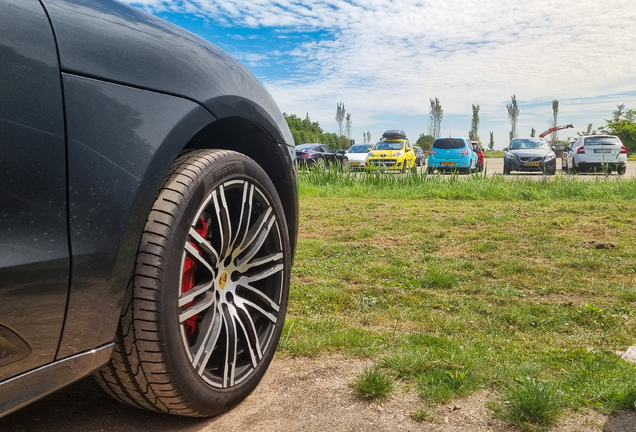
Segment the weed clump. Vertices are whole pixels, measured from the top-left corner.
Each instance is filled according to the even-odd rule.
[[[354,383],[354,387],[358,396],[364,399],[371,400],[378,400],[387,398],[393,391],[394,387],[392,378],[384,372],[378,367],[372,368],[365,368]]]
[[[562,411],[562,398],[551,385],[534,378],[528,377],[518,378],[516,383],[508,388],[505,395],[508,402],[507,406],[502,410],[502,417],[506,420],[523,430],[544,429],[554,424]]]

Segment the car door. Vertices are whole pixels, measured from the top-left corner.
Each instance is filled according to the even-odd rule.
[[[62,329],[69,284],[69,249],[67,225],[66,170],[65,137],[60,73],[54,37],[46,15],[40,3],[32,0],[3,0],[0,4],[0,16],[5,18],[0,26],[0,195],[0,381],[50,362],[54,360]]]
[[[326,145],[322,145],[321,147],[322,147],[323,154],[326,160],[330,162],[334,162],[337,160],[336,153],[330,146]]]
[[[575,166],[574,160],[577,153],[578,149],[582,144],[582,140],[580,137],[571,147],[569,153],[568,151],[567,160],[567,165],[568,169],[573,169]]]
[[[407,168],[415,166],[415,161],[416,157],[413,148],[408,140],[405,140],[405,145],[407,161]]]

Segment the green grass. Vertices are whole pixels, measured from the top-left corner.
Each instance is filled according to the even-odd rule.
[[[433,416],[425,409],[423,408],[416,411],[412,414],[413,419],[419,422],[422,422],[428,420],[433,420]]]
[[[512,179],[502,175],[477,174],[473,175],[444,175],[436,173],[430,175],[425,172],[402,174],[379,172],[368,174],[339,169],[326,170],[314,169],[310,171],[301,171],[299,189],[302,196],[344,197],[411,198],[417,199],[430,198],[473,200],[487,199],[491,200],[538,201],[542,200],[593,201],[636,200],[636,178],[624,178],[600,176],[590,181],[580,180],[575,176],[545,176],[538,180],[533,178],[523,179]]]
[[[371,400],[379,400],[387,398],[392,393],[394,388],[392,378],[379,368],[375,367],[373,368],[365,368],[354,383],[354,387],[358,396],[364,399]]]
[[[503,151],[485,151],[484,154],[484,158],[503,158],[505,154],[505,152]]]
[[[508,403],[507,407],[498,410],[502,418],[515,425],[522,430],[536,430],[546,429],[556,423],[557,419],[561,414],[563,410],[562,396],[552,385],[530,377],[520,377],[515,384],[505,390],[506,403]]]
[[[330,353],[372,359],[377,368],[368,369],[413,386],[427,404],[439,403],[486,388],[500,399],[498,415],[523,429],[549,428],[566,410],[593,409],[606,413],[633,407],[636,400],[636,366],[622,360],[614,353],[636,343],[636,248],[634,244],[636,220],[636,183],[630,180],[582,182],[557,178],[546,182],[511,181],[476,176],[420,178],[421,183],[412,185],[396,176],[378,182],[374,189],[362,179],[337,185],[309,186],[307,177],[301,177],[299,240],[292,275],[288,315],[279,346],[280,355],[311,357]],[[486,192],[490,189],[501,192],[492,198],[462,198],[461,185]],[[512,195],[506,188],[519,191],[525,187],[536,195],[530,200]]]

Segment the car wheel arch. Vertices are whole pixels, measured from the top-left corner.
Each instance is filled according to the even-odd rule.
[[[288,221],[294,221],[298,212],[297,191],[297,186],[294,180],[295,173],[284,171],[284,161],[287,157],[293,163],[295,159],[295,148],[276,141],[269,133],[270,129],[244,117],[231,116],[218,119],[199,131],[196,135],[185,144],[182,151],[198,149],[222,149],[235,151],[246,155],[260,165],[269,177],[277,190],[286,213],[285,215]],[[297,226],[290,226],[290,239],[292,239],[292,251],[294,251]]]

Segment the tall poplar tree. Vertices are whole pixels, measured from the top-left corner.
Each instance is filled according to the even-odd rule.
[[[478,105],[472,105],[472,115],[471,128],[469,132],[469,139],[472,141],[479,141],[478,131],[479,121],[479,114],[480,106]]]
[[[511,140],[517,137],[517,130],[516,132],[517,125],[517,121],[519,114],[519,109],[516,98],[516,95],[512,95],[510,104],[507,104],[507,109],[510,122],[511,126],[510,137]]]

